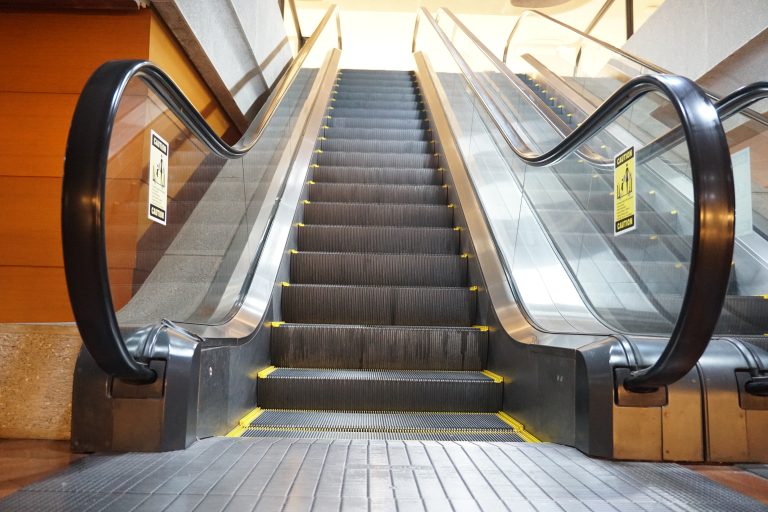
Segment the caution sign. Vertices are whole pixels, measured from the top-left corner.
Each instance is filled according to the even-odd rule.
[[[635,154],[634,147],[630,147],[616,156],[614,162],[614,236],[636,229],[636,187]]]
[[[148,216],[150,220],[166,225],[167,219],[167,199],[168,195],[169,147],[167,142],[155,132],[150,130],[150,144],[149,175],[148,180],[149,186],[148,209]]]

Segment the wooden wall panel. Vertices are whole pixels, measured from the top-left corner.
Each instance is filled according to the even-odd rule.
[[[115,59],[151,59],[166,69],[218,133],[223,134],[233,126],[170,32],[151,9],[128,13],[65,12],[4,12],[0,18],[0,120],[0,237],[4,241],[0,257],[0,322],[59,322],[72,320],[64,278],[60,233],[60,201],[65,147],[72,114],[82,87],[93,71],[105,61]],[[112,199],[109,215],[116,223],[109,241],[116,278],[125,283],[135,271],[137,245],[148,224],[141,200],[148,148],[146,130],[126,130],[124,138],[116,140],[109,171],[111,176],[126,176],[127,180],[114,180],[107,203]],[[146,91],[138,86],[126,100],[121,122],[141,124],[153,115],[146,102]],[[167,136],[173,146],[179,128],[171,127]],[[119,303],[127,299],[126,289],[121,289]],[[173,124],[165,120],[157,125],[163,129]],[[177,179],[192,173],[180,169]],[[193,170],[203,157],[196,157]]]
[[[87,12],[4,12],[0,17],[0,62],[4,63],[0,70],[0,91],[58,93],[79,94],[86,80],[95,69],[106,61],[114,59],[143,59],[147,57],[149,45],[148,28],[151,15],[147,9],[131,13],[110,14]]]

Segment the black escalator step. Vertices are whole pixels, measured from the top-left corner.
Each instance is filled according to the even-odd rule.
[[[339,70],[339,75],[358,76],[370,75],[377,76],[385,75],[386,76],[396,76],[411,77],[416,75],[413,71],[405,70],[392,70],[370,69],[348,68],[343,68]]]
[[[282,288],[282,318],[290,323],[348,324],[361,325],[394,325],[469,326],[474,324],[477,292],[469,288],[450,288],[313,285],[292,284]]]
[[[368,167],[334,166],[322,166],[313,169],[313,181],[320,183],[370,183],[416,185],[441,185],[443,181],[443,173],[433,168],[398,168],[384,167],[372,168]]]
[[[263,408],[350,411],[398,411],[495,412],[500,410],[502,405],[502,383],[482,372],[373,370],[328,370],[285,368],[277,368],[258,380],[258,405]]]
[[[287,438],[318,439],[330,439],[339,440],[354,439],[377,440],[412,440],[468,442],[526,442],[526,439],[515,431],[501,432],[488,432],[480,431],[435,433],[435,432],[420,433],[408,432],[367,432],[345,431],[322,431],[286,429],[246,429],[239,437],[250,438],[270,437]]]
[[[432,137],[427,131],[420,129],[375,129],[331,128],[326,128],[323,132],[323,136],[330,140],[337,139],[358,139],[379,140],[381,141],[388,140],[417,141],[428,140]]]
[[[326,119],[326,124],[330,127],[353,128],[373,128],[377,129],[381,128],[394,129],[423,129],[428,128],[429,124],[426,119],[410,119],[388,118],[358,118],[336,117],[331,116]]]
[[[338,84],[360,84],[383,85],[411,86],[416,83],[415,77],[411,76],[374,75],[359,75],[341,74],[336,80]]]
[[[321,166],[385,167],[437,167],[438,163],[438,156],[428,153],[371,153],[344,151],[324,151],[321,153],[315,153],[314,163]]]
[[[333,93],[333,97],[336,101],[347,100],[365,100],[388,101],[393,101],[418,102],[422,101],[420,96],[416,91],[394,92],[378,92],[362,91],[358,92],[354,91],[337,91]]]
[[[368,153],[397,153],[430,154],[434,153],[434,144],[428,141],[410,140],[412,141],[398,140],[374,140],[359,138],[349,138],[345,139],[331,138],[326,137],[325,140],[320,139],[318,146],[324,151],[334,151]]]
[[[297,246],[300,251],[325,251],[434,254],[457,254],[460,246],[460,231],[449,228],[390,227],[339,226],[320,226],[304,225],[298,229]]]
[[[446,413],[412,412],[405,413],[393,412],[388,413],[368,412],[309,411],[262,409],[256,417],[248,423],[249,427],[258,429],[262,428],[281,429],[293,428],[320,431],[392,432],[418,432],[485,431],[506,432],[515,430],[495,413],[468,413],[464,414]]]
[[[481,370],[486,364],[488,331],[475,328],[360,326],[297,324],[281,324],[272,329],[270,339],[272,363],[283,367],[314,368],[458,370]]]
[[[312,284],[366,285],[456,287],[467,286],[467,258],[457,255],[421,254],[335,253],[330,252],[299,252],[291,254],[290,267],[291,283]]]
[[[391,100],[383,100],[376,98],[371,98],[364,100],[339,98],[335,98],[330,102],[334,109],[343,108],[353,108],[357,109],[361,108],[379,110],[391,109],[396,110],[406,110],[410,111],[417,110],[424,108],[418,100],[401,100],[397,101]]]
[[[447,204],[447,189],[441,186],[433,185],[404,185],[382,184],[334,183],[316,183],[309,186],[309,200],[320,202],[380,203],[409,204]]]
[[[372,118],[381,119],[393,118],[400,119],[425,119],[425,112],[419,109],[405,110],[372,109],[360,108],[346,108],[342,107],[338,108],[334,108],[328,112],[334,118],[364,118],[368,119]]]
[[[304,205],[304,224],[311,224],[366,226],[400,226],[423,227],[453,227],[453,208],[439,205],[402,205],[380,204],[332,203],[324,203],[316,202]]]
[[[417,88],[411,87],[377,86],[362,85],[348,85],[344,86],[338,87],[332,91],[332,94],[341,95],[350,93],[389,94],[410,94],[419,95],[420,93]]]

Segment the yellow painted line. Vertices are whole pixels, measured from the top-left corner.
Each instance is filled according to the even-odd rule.
[[[467,259],[469,258],[469,254],[468,253],[465,253],[461,254],[460,258],[463,259]]]
[[[257,378],[265,378],[277,369],[278,368],[274,366],[270,366],[265,368],[258,372],[257,376],[259,377]]]
[[[469,287],[469,290],[473,292],[477,292],[479,289],[480,288],[476,285],[474,285]]]
[[[299,227],[304,227],[306,226],[302,223],[298,223],[294,225],[296,226],[295,227],[301,228]]]
[[[524,426],[504,412],[501,411],[496,414],[500,419],[512,427],[518,435],[528,442],[535,443],[540,443],[541,441],[537,438],[525,430]]]
[[[290,283],[288,282],[281,282],[281,286],[285,287],[289,287],[290,285]]]
[[[488,370],[483,370],[482,373],[487,376],[494,380],[495,383],[503,383],[503,377],[500,376]]]
[[[313,185],[317,183],[313,180],[310,180],[306,183],[309,185]]]
[[[764,298],[762,299],[768,300],[768,294],[766,294],[762,296]]]
[[[455,208],[455,205],[453,203],[449,203],[447,206],[447,208]]]
[[[309,204],[310,204],[312,203],[308,200],[303,200],[302,203],[306,205]]]
[[[298,251],[296,249],[292,249],[288,252],[291,254],[298,254]]]
[[[225,436],[228,437],[241,437],[244,432],[248,429],[243,428],[242,426],[238,425]]]
[[[314,151],[314,153],[321,154],[323,153],[323,150],[319,149],[318,149]]]
[[[283,321],[272,321],[274,322],[270,322],[269,325],[274,328],[280,327],[282,325],[286,323]]]
[[[242,418],[239,422],[240,427],[248,428],[252,422],[262,414],[265,410],[258,407],[252,411]]]
[[[458,226],[457,226],[452,229],[455,231],[462,231],[462,228]]]
[[[327,427],[306,427],[271,425],[259,425],[250,427],[245,430],[260,431],[282,430],[296,432],[326,432],[330,431],[345,432],[357,432],[370,433],[374,432],[412,434],[418,433],[423,434],[486,434],[490,433],[497,434],[507,434],[511,433],[509,429],[430,429],[408,428],[399,429],[397,428],[384,428],[372,430],[361,430],[356,428],[348,427],[331,428]],[[523,437],[522,433],[513,430],[513,432]]]
[[[308,167],[313,168],[318,168],[321,166],[318,164],[312,164]]]
[[[488,332],[489,330],[489,326],[481,325],[474,325],[471,327],[479,330],[482,332]]]

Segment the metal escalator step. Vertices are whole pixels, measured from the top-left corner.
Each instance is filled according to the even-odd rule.
[[[323,166],[385,167],[437,167],[438,161],[438,156],[427,153],[411,153],[407,154],[393,153],[373,153],[342,151],[322,151],[324,152],[315,154],[314,163]]]
[[[409,141],[401,140],[373,140],[357,138],[347,138],[343,139],[326,137],[326,140],[320,140],[318,145],[321,150],[326,151],[337,151],[363,153],[399,153],[430,154],[434,153],[434,143],[427,141],[413,140]]]
[[[407,440],[486,442],[523,442],[527,441],[514,431],[504,432],[485,432],[481,431],[464,433],[416,433],[408,432],[402,433],[378,432],[328,431],[291,430],[269,429],[246,429],[240,437],[256,438],[265,437],[344,440],[352,439],[387,440]]]
[[[374,118],[383,119],[390,118],[419,120],[425,118],[425,112],[419,109],[405,110],[376,109],[358,108],[347,108],[342,107],[329,110],[329,114],[334,118]]]
[[[321,431],[393,432],[412,432],[416,433],[428,431],[433,433],[480,431],[510,432],[515,429],[494,413],[446,413],[424,412],[369,412],[309,411],[262,409],[258,415],[247,425],[251,428],[287,429],[293,428]]]
[[[371,183],[394,184],[429,185],[441,185],[443,181],[443,173],[433,168],[403,168],[383,167],[373,168],[369,167],[333,166],[320,166],[313,169],[313,181],[320,183]]]
[[[332,285],[292,284],[282,288],[281,308],[283,321],[292,323],[375,325],[468,326],[475,324],[477,292],[467,288],[446,288]]]
[[[384,75],[389,76],[399,76],[410,77],[415,76],[415,72],[408,70],[392,70],[370,69],[348,68],[343,68],[339,70],[339,75],[363,76],[367,75],[378,76]]]
[[[343,74],[337,78],[337,83],[341,85],[345,84],[384,85],[407,86],[413,86],[416,82],[415,77],[411,76],[374,75],[357,75]]]
[[[379,98],[369,98],[364,100],[358,99],[339,98],[335,97],[331,103],[334,109],[343,108],[360,108],[380,110],[390,109],[399,110],[406,110],[410,111],[423,109],[423,107],[418,100],[414,99],[408,100],[383,100]]]
[[[305,225],[298,229],[297,246],[299,251],[330,251],[391,253],[456,254],[460,247],[460,231],[448,228],[336,226]]]
[[[425,370],[482,370],[487,354],[487,331],[476,328],[440,327],[357,326],[298,324],[280,324],[271,331],[270,341],[272,361],[276,366],[302,368],[327,368]]]
[[[331,116],[326,119],[326,124],[330,127],[361,128],[367,128],[422,129],[428,128],[428,121],[425,119],[409,119],[387,118],[360,118],[338,117]]]
[[[299,284],[328,284],[363,285],[408,286],[459,287],[467,285],[467,258],[457,255],[423,254],[335,253],[331,252],[298,252],[291,255],[290,266],[291,282]]]
[[[335,88],[335,92],[339,94],[344,93],[356,93],[367,92],[373,94],[378,94],[382,93],[389,94],[419,94],[418,88],[414,86],[386,85],[357,84],[347,83],[348,84],[339,85]]]
[[[366,100],[389,101],[396,101],[417,102],[422,101],[420,95],[415,91],[391,92],[351,91],[345,91],[337,90],[332,96],[336,101],[347,100]]]
[[[421,129],[368,129],[336,128],[326,128],[323,132],[323,136],[330,140],[337,139],[363,139],[383,141],[388,140],[419,141],[426,140],[430,138],[429,132]]]
[[[500,411],[502,404],[502,383],[482,372],[474,372],[407,370],[342,370],[278,368],[257,380],[259,406],[263,408],[348,411],[491,412]]]
[[[403,226],[445,228],[453,227],[453,208],[439,205],[407,204],[376,204],[354,203],[310,203],[304,205],[304,224],[328,224],[336,226]]]
[[[447,204],[447,189],[436,185],[408,185],[384,184],[334,183],[314,183],[308,187],[308,197],[310,201],[326,202],[375,203],[414,204]]]

